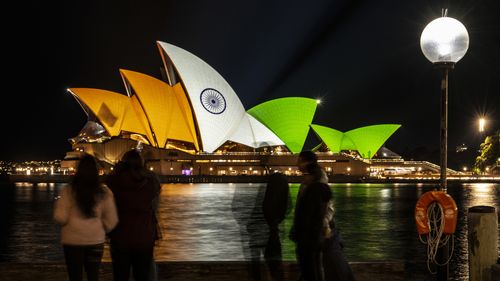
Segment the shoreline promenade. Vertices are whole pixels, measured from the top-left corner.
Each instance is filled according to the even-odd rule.
[[[222,176],[206,175],[194,176],[172,175],[160,175],[160,183],[250,183],[267,183],[268,176],[249,176],[245,175],[235,176]],[[396,177],[378,178],[362,177],[343,175],[331,175],[329,178],[329,183],[424,183],[439,184],[439,177]],[[9,182],[13,183],[18,182],[43,183],[71,183],[72,175],[7,175],[2,178],[1,182]],[[448,177],[448,183],[500,183],[500,176],[471,176],[457,177]],[[300,176],[287,176],[289,183],[301,183],[302,177]]]
[[[224,261],[208,262],[192,261],[194,262],[185,262],[177,261],[175,262],[157,262],[158,268],[158,280],[164,280],[179,281],[183,280],[198,281],[204,280],[205,281],[215,280],[220,281],[237,281],[255,280],[252,274],[251,262]],[[68,280],[66,269],[64,263],[0,263],[0,280],[5,281],[37,280],[52,281]],[[400,281],[405,280],[405,266],[403,261],[385,261],[383,262],[350,262],[351,266],[358,281],[385,281],[389,280],[396,281]],[[283,262],[284,276],[286,280],[298,280],[299,274],[298,265],[294,262]],[[103,262],[100,274],[100,280],[107,281],[112,280],[112,268],[110,262]],[[269,275],[266,264],[262,262],[259,267],[260,269],[262,280],[272,280]]]

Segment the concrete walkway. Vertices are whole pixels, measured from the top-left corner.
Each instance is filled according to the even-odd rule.
[[[158,262],[158,272],[159,280],[192,281],[207,281],[211,280],[224,281],[236,281],[257,280],[252,276],[249,263],[243,262]],[[68,280],[65,265],[58,263],[0,263],[0,280],[5,281],[24,281],[28,280],[45,281]],[[350,263],[354,273],[358,281],[395,281],[404,280],[404,263],[399,261],[389,261],[387,262],[354,262]],[[298,269],[296,263],[284,262],[284,272],[285,280],[289,280],[294,281],[298,279]],[[101,280],[106,281],[112,281],[112,271],[110,262],[104,262],[101,268]],[[262,280],[272,280],[269,275],[266,264],[262,263],[260,266]]]

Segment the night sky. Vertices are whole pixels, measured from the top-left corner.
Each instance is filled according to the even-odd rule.
[[[75,136],[86,122],[86,115],[74,98],[64,90],[69,87],[90,87],[125,93],[118,69],[122,68],[136,71],[160,78],[161,59],[155,43],[159,40],[176,45],[196,55],[212,66],[229,82],[247,109],[267,100],[289,96],[300,96],[323,99],[312,122],[343,131],[379,123],[398,123],[403,125],[387,142],[387,147],[409,159],[419,155],[435,162],[439,155],[440,81],[441,75],[423,55],[419,44],[421,32],[427,23],[439,16],[445,4],[448,8],[448,15],[461,21],[468,29],[470,40],[469,51],[450,74],[449,101],[449,146],[452,153],[457,144],[464,143],[476,150],[480,142],[477,121],[480,115],[486,114],[489,130],[499,129],[500,111],[500,0],[429,1],[382,0],[378,1],[308,1],[286,0],[250,1],[237,0],[213,1],[107,1],[52,1],[20,2],[13,10],[15,20],[3,23],[7,30],[4,36],[4,75],[1,107],[2,137],[0,160],[38,160],[61,159],[71,147],[67,139]],[[307,149],[319,142],[312,133],[306,144]]]

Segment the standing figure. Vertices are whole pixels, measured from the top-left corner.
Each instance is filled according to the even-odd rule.
[[[287,178],[282,173],[274,173],[269,176],[262,206],[263,213],[268,227],[269,233],[264,255],[272,280],[276,280],[278,281],[285,280],[284,275],[284,271],[282,261],[282,250],[279,232],[280,232],[279,226],[290,211],[291,201],[289,194],[289,186]]]
[[[132,150],[125,153],[120,161],[116,166],[112,174],[108,176],[106,183],[114,193],[120,221],[117,226],[110,234],[111,253],[113,268],[114,281],[128,281],[131,268],[135,281],[151,281],[154,277],[154,258],[153,254],[155,242],[158,238],[157,221],[156,213],[159,195],[161,187],[157,175],[147,170],[142,157],[138,151]]]
[[[312,259],[305,264],[313,269],[305,269],[315,274],[313,278],[321,278],[311,280],[344,280],[348,281],[355,280],[351,269],[343,253],[343,244],[333,219],[335,212],[331,192],[322,191],[322,192],[317,191],[313,197],[317,204],[325,208],[321,212],[323,215],[321,223],[321,239],[318,238],[321,243],[321,259],[310,254],[306,257],[301,258],[300,253],[304,251],[299,248],[299,243],[295,240],[297,235],[296,224],[300,224],[301,217],[296,215],[290,236],[297,244],[297,257],[300,264],[300,259]],[[311,151],[304,151],[299,154],[297,165],[300,171],[304,173],[304,179],[300,186],[299,191],[297,196],[296,211],[302,203],[303,196],[308,187],[318,183],[324,184],[323,189],[326,185],[329,191],[328,178],[325,171],[318,163],[316,154]],[[316,273],[319,267],[321,274]],[[303,278],[308,281],[307,277],[303,275]],[[326,202],[321,201],[328,197]]]
[[[57,199],[54,206],[54,220],[62,226],[61,231],[61,242],[63,246],[65,259],[68,273],[70,281],[78,281],[82,280],[83,274],[83,267],[87,275],[87,280],[94,281],[99,279],[99,269],[103,252],[106,233],[110,231],[117,225],[118,221],[117,212],[112,192],[105,186],[99,182],[97,165],[95,159],[90,155],[85,155],[80,161],[75,175],[72,184],[63,189]]]
[[[323,230],[323,221],[328,202],[331,198],[331,192],[328,185],[320,182],[314,182],[307,186],[301,194],[300,200],[296,204],[294,223],[294,240],[296,244],[296,249],[297,259],[301,272],[301,280],[312,281],[320,281],[324,280],[321,258],[325,236]]]

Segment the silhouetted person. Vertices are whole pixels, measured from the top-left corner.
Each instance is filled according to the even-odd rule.
[[[54,210],[54,220],[62,226],[61,231],[61,242],[63,246],[66,264],[70,281],[82,280],[83,275],[82,269],[84,268],[87,274],[87,280],[92,281],[99,279],[99,269],[101,261],[105,239],[105,234],[114,228],[118,222],[117,212],[112,192],[105,186],[99,183],[98,171],[95,159],[89,155],[85,155],[80,161],[71,186],[64,187],[55,203]]]
[[[243,244],[245,256],[246,259],[250,259],[250,264],[249,269],[252,279],[256,281],[259,281],[263,279],[261,275],[261,262],[263,259],[268,236],[268,231],[262,208],[265,192],[265,186],[259,186],[256,193],[251,211],[248,215],[248,219],[243,229],[242,238],[246,229],[248,236],[248,249],[245,249],[246,244]],[[240,216],[245,214],[245,212],[239,214]]]
[[[333,199],[332,201],[331,191],[329,197],[324,206],[321,230],[322,235],[321,240],[321,260],[318,260],[317,255],[306,251],[299,246],[296,227],[296,223],[303,223],[298,221],[299,218],[295,217],[293,226],[289,237],[297,243],[297,258],[299,261],[299,265],[302,263],[309,277],[308,278],[322,278],[313,280],[349,280],[355,280],[350,267],[342,252],[343,244],[333,219],[334,214]],[[299,154],[297,165],[300,171],[304,174],[304,178],[299,189],[296,206],[296,213],[298,207],[301,203],[304,192],[308,190],[309,186],[318,183],[325,184],[329,189],[328,182],[328,178],[323,168],[318,164],[316,154],[311,151],[304,151]],[[303,278],[308,281],[307,276],[303,273]],[[317,273],[318,267],[321,274]],[[300,257],[300,255],[305,255],[305,257]]]
[[[2,206],[2,212],[0,212],[0,263],[10,261],[6,256],[8,247],[11,243],[9,236],[10,231],[11,233],[11,228],[14,223],[14,214],[16,199],[16,187],[14,183],[5,184],[0,182],[0,206]]]
[[[116,202],[120,221],[115,229],[110,233],[111,253],[113,268],[113,276],[115,281],[128,281],[131,268],[135,281],[151,281],[154,277],[154,261],[153,254],[155,242],[158,237],[156,211],[159,193],[161,187],[157,175],[149,171],[145,167],[143,158],[138,151],[132,150],[125,153],[120,161],[116,166],[112,174],[107,177],[107,184],[115,195]]]
[[[273,280],[284,280],[284,275],[282,261],[282,251],[279,230],[279,226],[289,212],[291,206],[291,202],[289,194],[289,187],[287,178],[282,173],[275,173],[269,176],[269,177],[263,202],[263,211],[266,222],[269,229],[269,233],[264,255],[269,271]]]
[[[296,244],[296,250],[298,263],[301,271],[301,280],[312,281],[324,280],[323,277],[321,257],[322,250],[325,239],[323,221],[328,202],[331,198],[331,191],[326,183],[315,182],[308,185],[302,192],[300,198],[296,204],[294,223],[294,234],[293,238]]]

